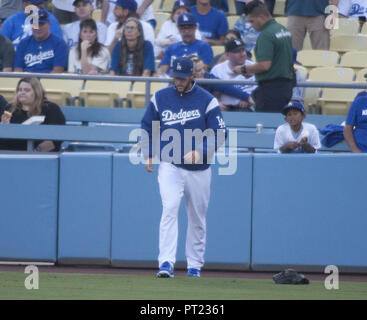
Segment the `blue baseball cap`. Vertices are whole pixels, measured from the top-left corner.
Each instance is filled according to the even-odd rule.
[[[193,72],[193,63],[191,59],[187,57],[177,57],[173,62],[172,68],[169,73],[170,76],[174,78],[183,78],[181,79],[188,78]]]
[[[191,13],[182,13],[178,18],[177,26],[186,25],[196,25],[196,21],[194,17]]]
[[[73,2],[73,6],[76,6],[78,2],[83,2],[93,4],[93,1],[91,0],[76,0]]]
[[[44,0],[23,0],[23,2],[29,2],[36,5],[44,2]]]
[[[305,110],[303,104],[297,101],[292,101],[287,104],[287,105],[282,108],[281,113],[285,116],[290,109],[295,109],[299,110],[304,114],[305,114]]]
[[[179,7],[183,7],[190,8],[190,7],[186,0],[179,0],[175,1],[175,2],[173,6],[173,10],[174,10]]]
[[[133,12],[136,12],[137,8],[137,2],[134,0],[117,0],[115,4],[125,9],[127,9]]]

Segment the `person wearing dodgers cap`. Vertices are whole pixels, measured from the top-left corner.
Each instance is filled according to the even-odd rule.
[[[210,196],[211,172],[210,164],[215,151],[225,140],[225,125],[217,99],[208,92],[195,84],[193,76],[193,62],[187,57],[179,57],[174,60],[170,74],[173,78],[174,85],[155,92],[148,106],[141,122],[141,128],[144,133],[141,140],[142,154],[146,160],[145,169],[149,172],[156,170],[152,166],[155,154],[161,159],[158,172],[158,180],[163,209],[159,229],[159,235],[158,278],[174,278],[174,267],[176,259],[178,228],[178,213],[182,197],[186,197],[186,208],[188,219],[186,242],[187,276],[192,277],[200,277],[201,268],[204,264],[204,259],[206,243],[206,217]],[[160,140],[160,154],[153,146],[156,139]],[[163,138],[168,132],[175,133],[172,140]],[[206,142],[196,137],[201,131],[206,137]],[[195,139],[191,136],[188,132],[194,132]],[[158,131],[153,128],[158,126]]]
[[[274,142],[274,148],[280,153],[315,153],[321,146],[319,133],[316,127],[312,124],[302,121],[306,118],[306,113],[303,104],[298,101],[292,101],[282,108],[281,112],[285,117],[286,123],[279,126],[276,131]]]

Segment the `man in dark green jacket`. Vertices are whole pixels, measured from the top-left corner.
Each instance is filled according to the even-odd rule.
[[[293,54],[291,36],[291,32],[273,19],[265,4],[258,0],[254,0],[246,5],[245,12],[247,18],[255,30],[261,31],[257,39],[255,50],[256,63],[251,65],[242,66],[236,67],[235,72],[240,73],[246,76],[254,73],[259,87],[252,93],[255,101],[256,111],[265,112],[279,112],[290,101],[294,84]]]

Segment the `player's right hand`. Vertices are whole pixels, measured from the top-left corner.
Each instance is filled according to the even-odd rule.
[[[153,162],[152,158],[148,158],[146,161],[145,168],[148,172],[154,172],[155,170],[152,166],[152,162]]]

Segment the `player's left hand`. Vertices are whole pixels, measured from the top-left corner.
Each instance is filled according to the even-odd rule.
[[[184,155],[184,163],[187,164],[195,164],[199,162],[200,160],[200,155],[198,151],[194,150],[193,150]]]
[[[298,143],[302,146],[304,145],[308,142],[308,138],[307,137],[303,137],[300,141],[300,143]]]

